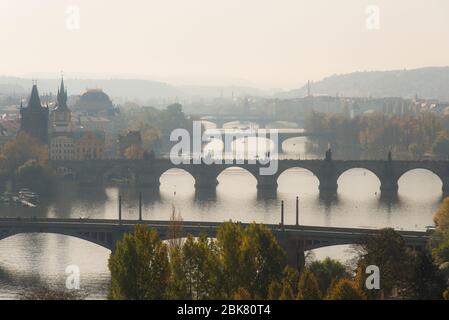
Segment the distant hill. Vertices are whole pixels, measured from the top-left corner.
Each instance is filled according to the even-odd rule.
[[[324,94],[334,96],[337,94],[341,96],[382,97],[400,97],[409,98],[414,97],[416,93],[421,98],[432,98],[440,100],[449,101],[449,67],[427,67],[418,69],[385,71],[357,72],[339,75],[333,75],[317,82],[311,83],[311,91],[313,95]],[[307,93],[307,84],[301,88],[276,94],[280,98],[293,98],[304,97]]]
[[[183,92],[174,87],[162,82],[144,80],[122,79],[65,79],[66,86],[68,90],[69,95],[75,95],[84,93],[87,88],[101,88],[106,93],[112,97],[116,97],[146,99],[161,98],[183,96]],[[26,78],[6,77],[0,77],[0,88],[4,87],[3,92],[7,88],[14,88],[17,94],[20,87],[27,94],[30,89],[32,84],[31,80]],[[38,87],[41,94],[50,93],[56,93],[61,79],[38,79]]]
[[[248,95],[255,96],[259,96],[267,93],[254,88],[241,86],[199,86],[195,85],[187,86],[175,86],[164,82],[136,79],[78,79],[68,78],[65,82],[69,95],[76,95],[84,93],[87,88],[100,88],[112,98],[120,98],[120,100],[133,99],[145,100],[156,99],[196,97],[210,98],[214,98],[222,96],[226,97]],[[0,94],[19,94],[28,95],[32,85],[31,78],[5,77],[0,77]],[[59,86],[60,80],[56,78],[52,79],[38,78],[38,86],[40,94],[52,93],[56,93]]]
[[[194,97],[212,98],[223,97],[228,98],[242,96],[266,96],[270,93],[265,91],[250,87],[238,86],[212,86],[185,85],[177,87],[188,95]]]

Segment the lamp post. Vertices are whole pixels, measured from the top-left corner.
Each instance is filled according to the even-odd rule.
[[[296,199],[296,226],[299,226],[299,196],[297,196]]]
[[[141,223],[142,219],[142,192],[140,192],[139,195],[139,220]]]
[[[284,202],[282,199],[281,204],[281,229],[284,230]]]
[[[122,200],[121,195],[119,195],[118,200],[118,207],[119,221],[119,225],[123,224],[122,223]]]

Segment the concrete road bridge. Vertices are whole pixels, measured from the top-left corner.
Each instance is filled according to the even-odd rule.
[[[30,233],[47,233],[64,235],[78,238],[96,244],[114,252],[117,241],[121,239],[125,233],[130,233],[137,224],[145,225],[158,231],[161,239],[169,240],[172,233],[169,231],[170,221],[141,220],[85,219],[39,218],[0,218],[0,240],[19,234]],[[372,229],[294,225],[285,225],[281,222],[280,224],[266,224],[265,226],[271,230],[280,244],[287,253],[289,264],[300,268],[304,261],[304,251],[335,245],[362,244],[371,236],[377,234],[380,230]],[[221,223],[201,221],[182,221],[181,237],[185,237],[188,233],[194,236],[206,235],[210,238],[214,238]],[[406,245],[419,250],[425,247],[430,236],[430,232],[408,231],[398,231],[404,240]],[[244,228],[249,224],[241,223]]]

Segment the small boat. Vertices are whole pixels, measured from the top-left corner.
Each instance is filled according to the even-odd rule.
[[[37,202],[39,199],[39,198],[38,194],[25,188],[23,189],[21,189],[18,194],[20,199],[21,200]]]
[[[30,207],[36,207],[36,205],[26,200],[22,199],[19,201],[21,202],[23,206]]]

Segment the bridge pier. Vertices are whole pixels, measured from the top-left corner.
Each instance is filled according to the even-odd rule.
[[[304,243],[301,239],[293,238],[287,234],[283,233],[277,236],[277,240],[280,245],[287,254],[287,264],[291,267],[296,269],[300,271],[304,268],[305,264]]]
[[[257,189],[260,190],[277,190],[278,186],[277,180],[277,176],[275,175],[259,175],[261,176],[257,176]]]
[[[160,185],[160,177],[159,175],[140,173],[135,175],[134,182],[135,186],[143,188],[151,188],[158,189]]]
[[[330,148],[326,153],[326,159],[322,163],[319,169],[315,173],[319,181],[319,188],[320,194],[327,195],[333,195],[337,193],[338,185],[337,181],[338,181],[339,174],[337,172],[336,164],[332,161]]]
[[[213,175],[203,174],[200,173],[194,176],[195,180],[195,189],[200,190],[215,190],[218,184],[217,176]]]
[[[445,197],[449,196],[449,177],[440,177],[440,178],[442,181],[442,189],[443,197]]]
[[[384,196],[392,196],[397,195],[398,191],[398,180],[390,176],[386,176],[388,177],[381,177],[380,180],[381,183],[380,188],[381,194]]]
[[[325,195],[333,195],[337,193],[338,187],[337,179],[333,176],[325,176],[321,178],[319,178],[319,188],[320,194]]]

